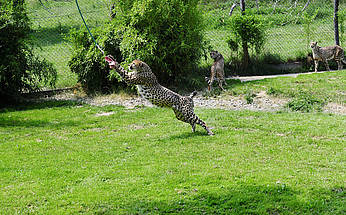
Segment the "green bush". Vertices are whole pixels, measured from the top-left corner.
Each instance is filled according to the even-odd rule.
[[[202,15],[198,9],[198,0],[189,0],[185,1],[175,0],[114,0],[114,6],[113,14],[115,14],[112,23],[114,30],[121,33],[120,49],[126,63],[128,63],[135,59],[140,59],[148,64],[156,75],[161,83],[170,84],[194,71],[200,58],[203,54],[203,24]]]
[[[307,112],[318,111],[322,111],[323,108],[326,102],[321,99],[315,97],[311,94],[310,93],[302,92],[297,96],[287,103],[286,107],[293,111]]]
[[[245,74],[249,68],[250,56],[249,49],[253,49],[256,53],[255,58],[258,58],[263,48],[265,40],[265,35],[266,26],[264,21],[260,15],[251,14],[250,10],[246,10],[246,14],[238,14],[231,17],[230,24],[230,28],[231,34],[229,39],[227,42],[230,48],[234,53],[237,49],[241,47],[240,56],[237,56],[237,58],[242,58],[241,71]]]
[[[267,88],[267,94],[270,95],[274,96],[278,96],[282,94],[283,94],[282,90],[272,87],[271,86],[268,90]]]
[[[244,96],[245,100],[246,100],[247,104],[252,104],[254,100],[254,99],[256,96],[256,95],[253,91],[249,90],[248,90]]]
[[[151,68],[158,78],[160,83],[165,84],[187,84],[195,84],[196,80],[191,83],[184,80],[191,78],[195,72],[200,58],[204,53],[205,42],[202,33],[203,26],[202,19],[197,7],[198,0],[181,1],[177,0],[139,0],[135,1],[125,0],[114,0],[113,4],[112,19],[101,28],[92,30],[96,39],[104,49],[106,54],[110,54],[114,56],[117,61],[121,63],[124,67],[134,59],[139,59],[147,63]],[[69,38],[73,44],[74,52],[72,58],[69,62],[70,69],[77,74],[79,81],[82,85],[89,93],[97,91],[105,92],[112,88],[120,86],[125,87],[117,81],[121,78],[114,72],[109,72],[108,66],[105,63],[101,53],[95,46],[92,40],[83,26],[80,31],[72,30]],[[108,80],[110,77],[112,81]]]
[[[28,35],[30,30],[28,17],[27,17],[24,5],[24,1],[19,1],[11,0],[9,1],[2,1],[0,5],[0,68],[0,99],[8,101],[18,99],[21,92],[29,92],[38,89],[43,86],[48,86],[53,87],[55,83],[57,74],[51,63],[34,55],[32,49]]]
[[[229,41],[228,39],[228,44],[232,44],[236,43],[239,44],[238,47],[242,46],[245,44],[250,48],[254,49],[258,55],[263,48],[264,43],[266,38],[266,27],[265,23],[263,19],[260,15],[251,14],[249,10],[247,10],[245,15],[238,14],[233,16],[230,23],[231,35]],[[234,47],[230,47],[231,49]]]
[[[105,93],[115,91],[120,87],[124,87],[125,85],[114,78],[110,79],[109,67],[105,64],[103,53],[95,46],[94,42],[87,31],[84,26],[79,30],[71,29],[69,39],[73,45],[73,54],[68,64],[72,72],[76,73],[78,77],[78,81],[82,86],[86,93],[91,94],[98,92]],[[98,38],[105,48],[104,51],[108,54],[112,55],[118,60],[122,60],[119,48],[119,43],[117,38],[112,31],[108,31],[102,28],[93,30],[93,37]],[[105,35],[103,38],[99,35]]]

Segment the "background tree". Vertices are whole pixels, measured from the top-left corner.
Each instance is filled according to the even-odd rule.
[[[169,85],[174,84],[175,86],[184,84],[188,77],[195,72],[200,59],[204,52],[203,28],[204,26],[202,16],[198,9],[198,0],[189,0],[185,1],[175,0],[114,0],[112,5],[112,20],[100,29],[94,30],[94,35],[104,48],[107,54],[111,54],[121,63],[125,66],[133,60],[139,59],[147,63],[156,75],[161,83],[165,85]],[[78,74],[80,82],[87,87],[89,92],[94,91],[99,91],[100,83],[96,80],[105,80],[108,75],[106,66],[103,62],[102,56],[86,33],[84,29],[78,32],[73,32],[71,39],[74,44],[74,54],[69,64],[72,71]],[[117,76],[115,73],[111,72],[110,76]]]
[[[52,66],[52,64],[34,55],[30,44],[29,31],[30,33],[29,22],[24,5],[24,0],[9,0],[5,1],[1,1],[0,8],[0,71],[0,100],[5,101],[16,100],[21,92],[35,90],[44,85],[54,86],[56,79],[56,71]]]
[[[244,69],[245,71],[248,67],[250,58],[248,48],[248,42],[247,42],[245,37],[242,35],[245,35],[246,32],[243,31],[240,35],[241,35],[242,43],[243,56],[243,60],[242,60]],[[245,0],[240,0],[240,4],[241,12],[242,15],[245,15]],[[238,29],[238,32],[240,32],[240,29]],[[246,30],[245,28],[244,30]]]
[[[178,81],[182,78],[193,72],[197,66],[199,60],[203,53],[203,20],[202,15],[198,9],[198,0],[189,0],[185,1],[175,0],[115,0],[114,14],[116,14],[112,22],[113,27],[115,31],[121,32],[122,38],[120,44],[120,49],[126,63],[138,58],[148,63],[161,82],[172,83]]]
[[[259,15],[247,13],[245,14],[240,14],[232,16],[230,23],[231,34],[230,38],[227,42],[229,46],[232,51],[237,51],[238,47],[242,47],[242,66],[245,71],[248,67],[250,58],[248,49],[253,48],[258,56],[259,55],[263,47],[266,37],[266,26],[264,22]]]
[[[336,45],[340,45],[339,36],[339,32],[338,17],[339,1],[340,0],[334,0],[334,29],[335,39],[335,43]]]

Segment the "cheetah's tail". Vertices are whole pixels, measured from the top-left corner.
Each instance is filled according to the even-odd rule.
[[[191,98],[192,98],[197,95],[197,91],[192,92],[189,96]]]

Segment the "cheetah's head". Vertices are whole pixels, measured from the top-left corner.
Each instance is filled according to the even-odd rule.
[[[316,47],[317,46],[317,42],[312,42],[311,41],[310,46],[312,49]]]
[[[210,53],[210,57],[213,59],[217,59],[220,55],[221,54],[217,51],[211,51]]]
[[[131,64],[130,62],[128,69],[129,67],[129,70],[137,72],[146,72],[151,71],[150,67],[144,62],[139,60],[134,60],[134,62],[133,60]]]
[[[133,62],[129,64],[129,69],[132,73],[132,76],[137,78],[137,83],[135,84],[143,85],[147,85],[158,84],[157,78],[151,70],[149,66],[144,62],[139,60],[134,60]]]

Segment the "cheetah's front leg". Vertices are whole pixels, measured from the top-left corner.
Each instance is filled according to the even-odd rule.
[[[319,71],[318,70],[319,60],[314,59],[316,60],[314,60],[315,68],[315,72]]]
[[[108,63],[110,68],[113,69],[117,70],[116,71],[123,79],[127,84],[139,84],[136,82],[139,82],[138,78],[135,74],[134,72],[130,72],[130,73],[125,70],[111,55],[109,55],[105,57],[105,59]]]
[[[343,65],[341,61],[341,60],[340,58],[337,62],[338,66],[338,70],[342,70],[343,69]]]
[[[212,85],[214,81],[215,77],[215,72],[213,67],[211,70],[211,76],[209,80],[208,89],[210,92],[212,89]]]
[[[222,85],[223,81],[219,79],[218,84],[222,91],[226,91],[225,90]]]

